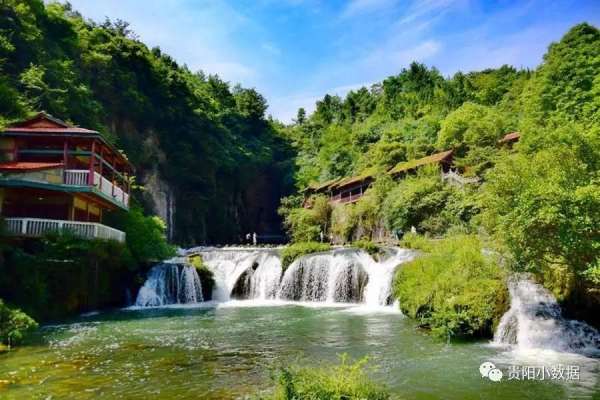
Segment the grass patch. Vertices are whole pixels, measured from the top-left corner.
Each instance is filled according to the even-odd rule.
[[[188,263],[195,268],[201,281],[202,287],[203,297],[205,301],[212,300],[212,291],[215,284],[214,275],[213,273],[203,262],[201,255],[197,254],[192,255],[187,257]]]
[[[398,270],[394,284],[394,294],[398,298],[402,312],[412,318],[418,319],[422,326],[429,328],[435,335],[446,338],[463,337],[491,337],[496,325],[508,306],[508,292],[506,287],[504,271],[498,266],[497,260],[482,254],[482,244],[476,236],[459,235],[426,244],[419,239],[421,248],[426,250],[425,254],[406,264]]]
[[[368,376],[367,359],[362,359],[352,363],[346,356],[342,356],[339,364],[331,366],[322,366],[315,368],[303,368],[295,367],[282,369],[276,377],[277,381],[277,386],[274,394],[269,397],[261,397],[265,400],[375,400],[386,400],[390,398],[388,390],[383,386],[371,380]]]
[[[358,248],[363,250],[369,254],[369,255],[374,256],[379,254],[381,250],[381,247],[377,244],[369,240],[362,239],[352,243],[352,247]]]
[[[431,251],[433,247],[434,241],[422,235],[417,234],[409,232],[404,235],[400,243],[400,247],[402,247],[427,252]]]
[[[308,254],[326,251],[330,250],[331,246],[327,243],[311,242],[300,242],[298,243],[294,243],[284,248],[281,253],[282,265],[283,270],[285,271],[289,265],[293,264],[293,261],[302,256]]]

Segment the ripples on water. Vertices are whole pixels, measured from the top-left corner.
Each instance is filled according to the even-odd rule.
[[[311,365],[322,362],[335,362],[339,353],[348,353],[353,357],[370,356],[372,365],[378,368],[373,377],[386,383],[395,394],[407,399],[430,398],[460,399],[471,398],[499,399],[530,398],[534,399],[591,398],[598,390],[599,360],[559,353],[534,352],[530,355],[491,346],[486,343],[452,344],[441,343],[417,331],[413,322],[389,308],[370,309],[358,306],[302,306],[295,304],[239,301],[210,307],[176,307],[145,310],[133,309],[88,316],[70,324],[48,326],[40,330],[34,345],[17,349],[1,359],[0,368],[0,398],[23,399],[48,397],[81,399],[96,398],[204,398],[221,399],[234,398],[272,386],[270,375],[274,368],[294,362]],[[477,371],[481,362],[490,360],[503,367],[536,362],[574,364],[581,366],[581,382],[523,382],[507,381],[495,383],[482,379]]]

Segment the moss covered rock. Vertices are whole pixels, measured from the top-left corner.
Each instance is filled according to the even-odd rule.
[[[455,337],[491,337],[497,323],[508,307],[508,293],[505,281],[505,274],[493,255],[485,255],[480,240],[473,236],[460,235],[431,243],[424,254],[413,261],[404,265],[398,270],[394,285],[394,292],[399,301],[402,312],[408,316],[419,320],[422,326],[429,328],[437,336],[450,338]]]

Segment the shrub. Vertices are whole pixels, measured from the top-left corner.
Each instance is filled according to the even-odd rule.
[[[356,205],[352,204],[335,204],[331,216],[331,227],[330,231],[334,238],[334,243],[344,243],[350,240],[356,227],[356,220],[354,210]]]
[[[491,257],[483,255],[480,240],[474,236],[460,235],[437,241],[422,247],[426,249],[427,253],[398,269],[394,285],[394,292],[400,303],[401,310],[410,317],[418,319],[422,326],[430,328],[435,335],[445,337],[491,336],[495,325],[506,310],[508,296],[503,272]]]
[[[0,301],[0,343],[8,344],[9,348],[12,344],[16,344],[21,341],[27,332],[37,328],[38,324],[30,317],[19,309],[11,308],[5,305],[1,298]]]
[[[175,255],[175,250],[173,246],[169,245],[166,239],[166,224],[157,216],[145,216],[140,206],[133,204],[131,208],[128,212],[115,212],[107,218],[107,221],[119,229],[123,230],[126,234],[126,243],[136,261],[140,263],[160,261]]]
[[[331,249],[330,245],[326,243],[312,242],[303,242],[301,243],[294,243],[286,247],[282,250],[281,257],[282,261],[282,266],[284,270],[290,265],[298,258],[304,255],[313,253],[327,251]]]
[[[320,233],[326,233],[331,212],[331,209],[327,197],[320,195],[310,198],[311,208],[305,208],[298,205],[297,197],[294,201],[287,199],[278,210],[279,214],[284,218],[284,225],[290,235],[293,242],[305,242],[318,240]]]
[[[378,254],[381,250],[380,246],[373,242],[369,240],[367,240],[361,239],[363,240],[359,240],[352,243],[352,247],[355,247],[363,250],[372,256]]]
[[[368,377],[366,365],[367,359],[362,359],[351,363],[346,356],[342,356],[340,364],[332,366],[323,366],[316,368],[301,368],[295,367],[282,369],[277,376],[277,387],[274,394],[269,398],[273,400],[383,400],[389,399],[390,395],[384,386],[374,382]]]
[[[423,236],[415,233],[409,232],[404,235],[400,243],[401,246],[405,248],[426,251],[426,252],[431,250],[433,245],[434,241]]]
[[[104,307],[123,305],[126,288],[131,290],[134,277],[138,271],[138,267],[125,244],[109,240],[85,240],[68,233],[46,235],[42,238],[26,242],[22,248],[11,248],[4,252],[5,262],[0,265],[0,291],[5,299],[12,304],[16,304],[35,319],[44,321]]]
[[[188,263],[193,266],[196,270],[201,281],[202,287],[203,297],[205,301],[212,299],[212,290],[215,284],[214,274],[204,263],[201,256],[199,254],[195,254],[188,257]]]

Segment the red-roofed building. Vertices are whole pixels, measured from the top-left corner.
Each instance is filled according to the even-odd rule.
[[[103,213],[112,210],[129,208],[130,179],[134,169],[126,157],[96,131],[72,126],[45,113],[40,113],[34,117],[10,126],[0,133],[0,214],[5,220],[9,233],[21,236],[38,236],[53,230],[68,230],[85,237],[124,240],[126,234],[102,224]]]

